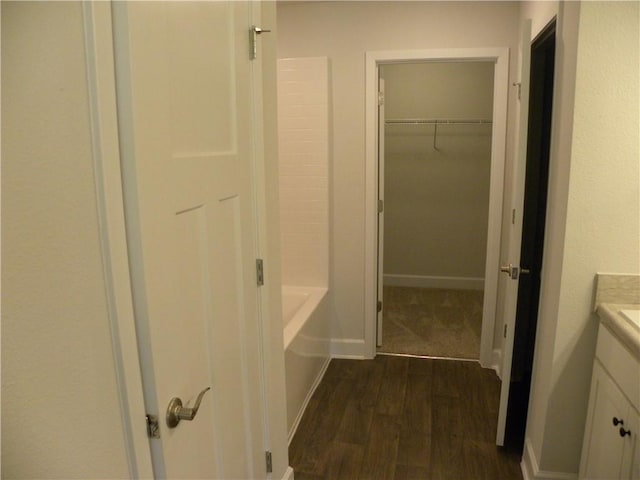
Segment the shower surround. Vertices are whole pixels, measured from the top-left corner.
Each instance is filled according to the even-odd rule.
[[[330,359],[330,348],[328,284],[329,274],[329,105],[329,60],[324,57],[278,59],[278,98],[279,178],[283,296],[283,304],[288,314],[284,320],[285,361],[289,439],[292,438],[309,399],[322,377]]]

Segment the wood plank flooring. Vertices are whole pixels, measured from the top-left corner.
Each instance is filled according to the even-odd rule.
[[[373,360],[332,360],[324,377],[310,401],[289,449],[289,461],[294,470],[296,480],[349,479],[407,480],[412,479],[447,480],[522,480],[519,454],[510,453],[494,445],[500,386],[500,382],[493,371],[482,369],[477,363],[379,355]]]

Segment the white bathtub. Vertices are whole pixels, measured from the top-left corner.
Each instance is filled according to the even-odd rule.
[[[287,407],[287,424],[290,442],[296,429],[308,402],[328,365],[330,359],[329,340],[327,288],[317,287],[304,287],[282,286],[286,385]]]

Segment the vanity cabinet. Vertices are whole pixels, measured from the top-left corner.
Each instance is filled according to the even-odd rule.
[[[582,452],[579,479],[627,479],[640,480],[640,444],[638,440],[640,431],[640,415],[638,411],[640,404],[640,362],[616,338],[608,328],[600,325],[590,393],[589,404]]]

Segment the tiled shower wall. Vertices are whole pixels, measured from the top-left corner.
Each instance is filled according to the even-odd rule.
[[[282,280],[284,285],[315,286],[328,286],[329,242],[328,228],[329,202],[328,179],[329,170],[329,63],[326,57],[292,58],[278,60],[278,106],[280,207],[282,262]]]

